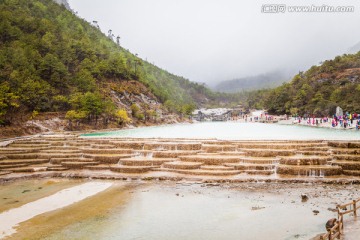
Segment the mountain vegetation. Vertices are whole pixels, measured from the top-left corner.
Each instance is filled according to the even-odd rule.
[[[339,106],[349,112],[360,112],[360,52],[353,54],[346,54],[342,56],[337,56],[332,60],[328,60],[317,66],[313,66],[305,72],[301,72],[294,77],[291,82],[282,85],[274,89],[254,91],[247,94],[246,102],[250,108],[266,108],[270,113],[279,114],[329,116],[335,113],[336,106]]]
[[[170,73],[138,57],[114,42],[111,36],[105,36],[96,25],[79,18],[72,12],[50,0],[1,0],[0,8],[0,126],[9,126],[20,121],[24,122],[35,119],[44,113],[53,114],[62,113],[68,122],[68,129],[76,129],[82,124],[86,123],[90,125],[105,127],[110,123],[120,126],[130,122],[137,123],[157,122],[161,115],[174,115],[182,117],[190,114],[195,107],[232,107],[241,103],[245,108],[264,108],[275,114],[291,114],[324,116],[333,114],[337,105],[348,111],[360,111],[360,53],[339,56],[332,60],[325,61],[322,65],[311,67],[308,71],[297,74],[291,81],[273,89],[269,89],[232,93],[222,93],[214,92],[202,84],[194,83],[184,78]],[[271,83],[269,79],[260,76],[247,80],[247,90],[262,82]],[[227,88],[237,88],[230,84]],[[273,79],[282,81],[280,77]]]
[[[87,121],[97,123],[100,118],[106,123],[113,120],[122,124],[130,120],[126,117],[142,120],[152,119],[149,115],[151,111],[156,112],[160,110],[182,115],[189,114],[199,104],[215,101],[215,95],[203,85],[191,82],[185,78],[174,75],[143,60],[123,48],[102,33],[98,27],[79,18],[72,12],[50,0],[1,0],[0,6],[0,124],[9,125],[20,118],[27,118],[45,112],[67,112],[66,116],[70,122],[76,122]],[[137,114],[130,113],[132,104],[137,104],[139,109]],[[141,99],[137,103],[134,99]]]

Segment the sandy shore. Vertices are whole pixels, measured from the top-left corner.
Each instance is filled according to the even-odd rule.
[[[110,187],[113,184],[109,182],[89,182],[83,184],[60,191],[50,196],[40,199],[17,208],[11,209],[0,214],[0,238],[3,238],[12,234],[16,232],[15,227],[20,223],[28,220],[38,215],[58,209],[65,207],[79,201],[96,194]]]

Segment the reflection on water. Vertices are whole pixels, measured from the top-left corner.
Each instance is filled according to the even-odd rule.
[[[214,138],[228,140],[343,140],[360,140],[360,132],[355,130],[343,130],[323,128],[289,125],[251,123],[229,122],[206,122],[204,123],[167,125],[151,127],[143,127],[134,129],[130,129],[111,132],[86,134],[83,136],[96,137],[123,137],[146,138],[162,137],[163,138]]]
[[[335,213],[325,210],[330,205],[316,206],[321,213],[315,217],[312,211],[312,203],[302,203],[298,193],[291,195],[284,193],[270,193],[246,191],[235,191],[217,187],[204,188],[199,185],[185,186],[164,185],[159,184],[150,186],[133,191],[131,199],[121,208],[115,208],[102,217],[90,218],[72,225],[46,238],[51,240],[68,239],[147,239],[170,240],[185,239],[255,239],[309,239],[319,233],[324,231],[324,224],[327,219],[334,217]]]

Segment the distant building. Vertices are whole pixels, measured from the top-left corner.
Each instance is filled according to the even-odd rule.
[[[225,121],[230,120],[230,119],[232,115],[232,109],[223,108],[211,109],[206,109],[202,108],[204,109],[198,109],[192,112],[192,119],[196,120],[197,121]]]

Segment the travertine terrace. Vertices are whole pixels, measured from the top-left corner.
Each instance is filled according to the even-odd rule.
[[[81,177],[115,179],[193,179],[220,179],[224,181],[231,181],[251,179],[284,180],[307,179],[333,180],[342,179],[360,181],[360,142],[334,141],[227,141],[208,139],[195,140],[191,139],[167,139],[83,138],[76,135],[41,135],[2,142],[0,149],[0,178],[6,180],[14,178],[31,176],[72,177]]]

